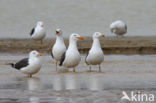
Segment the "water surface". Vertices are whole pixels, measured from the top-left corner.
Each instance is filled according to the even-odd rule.
[[[54,37],[54,32],[56,28],[62,28],[64,33],[63,35],[67,38],[70,34],[74,32],[86,36],[91,36],[93,32],[98,31],[103,33],[107,36],[113,36],[109,30],[109,24],[114,21],[120,19],[126,22],[128,26],[128,31],[127,36],[156,36],[156,11],[155,13],[156,7],[156,1],[154,0],[98,0],[39,0],[41,1],[33,0],[21,0],[23,1],[15,0],[0,0],[0,11],[1,15],[0,20],[0,38],[29,38],[29,32],[33,28],[37,21],[41,20],[45,22],[45,27],[47,31],[47,38]]]
[[[114,103],[112,102],[120,103],[120,99],[122,96],[122,90],[129,92],[133,90],[134,91],[140,91],[144,93],[151,93],[156,94],[156,74],[155,76],[156,70],[155,71],[156,63],[156,55],[105,55],[105,60],[102,64],[102,72],[98,72],[98,66],[92,66],[92,72],[88,72],[88,66],[84,62],[84,56],[82,56],[82,60],[80,64],[76,69],[77,73],[72,73],[72,69],[69,69],[69,72],[64,72],[60,66],[58,72],[55,71],[54,59],[53,61],[49,55],[43,56],[44,64],[40,72],[32,77],[33,78],[29,78],[25,75],[7,65],[3,65],[8,62],[13,62],[17,61],[22,58],[27,56],[26,54],[22,55],[14,54],[16,55],[4,54],[0,54],[0,71],[1,69],[0,76],[0,102],[3,103],[9,102],[10,103],[50,103],[54,102],[55,103],[81,103],[79,102],[88,103]]]

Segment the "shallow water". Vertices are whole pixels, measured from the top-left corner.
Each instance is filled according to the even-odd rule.
[[[68,37],[72,32],[79,33],[82,35],[91,37],[92,33],[98,31],[103,33],[107,36],[114,36],[110,32],[109,27],[110,23],[116,20],[120,19],[126,22],[128,26],[128,31],[127,36],[151,36],[156,35],[156,11],[155,13],[156,7],[156,0],[119,0],[113,1],[115,0],[58,0],[42,0],[38,1],[34,0],[28,1],[30,0],[21,0],[23,1],[15,0],[0,0],[0,11],[1,15],[0,20],[0,38],[29,38],[30,31],[34,26],[39,19],[45,22],[45,27],[47,31],[47,38],[54,37],[54,32],[56,28],[62,28],[64,37]]]
[[[141,91],[147,93],[151,93],[156,94],[156,78],[155,71],[156,63],[155,65],[156,59],[156,55],[106,55],[105,60],[102,65],[102,72],[98,72],[98,66],[92,66],[92,72],[88,72],[88,66],[83,63],[85,56],[82,56],[82,60],[80,64],[77,68],[75,73],[72,72],[72,69],[69,70],[69,72],[64,71],[60,66],[58,72],[55,71],[55,67],[54,62],[49,55],[43,56],[44,63],[42,68],[40,72],[31,78],[27,78],[27,76],[14,69],[7,65],[4,65],[5,63],[18,61],[20,59],[28,55],[22,55],[14,54],[16,55],[4,54],[0,54],[0,71],[1,69],[0,76],[0,103],[7,103],[5,102],[14,103],[72,103],[120,103],[122,95],[123,90],[128,92],[132,91]]]

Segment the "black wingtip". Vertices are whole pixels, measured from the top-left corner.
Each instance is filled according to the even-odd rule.
[[[85,63],[88,65],[89,65],[87,61],[85,59]]]
[[[64,52],[61,58],[59,66],[63,66],[62,65],[65,59],[66,53],[67,52]]]
[[[13,63],[6,63],[6,65],[12,65],[10,66],[15,67],[15,64]]]
[[[54,57],[51,49],[51,55],[53,59]]]
[[[85,58],[85,62],[88,66],[89,65],[86,59],[87,59],[87,57],[89,53],[90,52],[88,52]]]
[[[60,62],[59,66],[62,66],[62,63]]]
[[[60,61],[59,66],[62,66],[63,62],[64,61]]]
[[[30,33],[30,36],[32,36],[35,30],[34,28],[33,28]]]

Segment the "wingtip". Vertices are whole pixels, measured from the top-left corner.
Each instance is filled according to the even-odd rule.
[[[59,66],[63,66],[62,65],[63,62],[60,62],[59,65]]]
[[[5,65],[12,65],[10,66],[14,67],[14,63],[5,63]]]

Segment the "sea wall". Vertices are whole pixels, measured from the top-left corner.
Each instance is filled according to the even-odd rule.
[[[156,37],[128,37],[118,38],[108,37],[106,38],[100,39],[101,45],[102,48],[105,54],[156,54]],[[41,52],[51,53],[51,49],[55,41],[55,39],[51,39],[51,40],[48,39],[43,41],[43,44],[40,43],[40,41],[36,41],[27,39],[1,39],[0,42],[0,52],[3,53],[26,53],[32,50],[37,50]],[[81,53],[87,53],[90,48],[92,44],[92,39],[90,38],[86,38],[86,39],[82,41],[78,41],[78,48]],[[68,47],[68,40],[65,40],[65,43]]]

